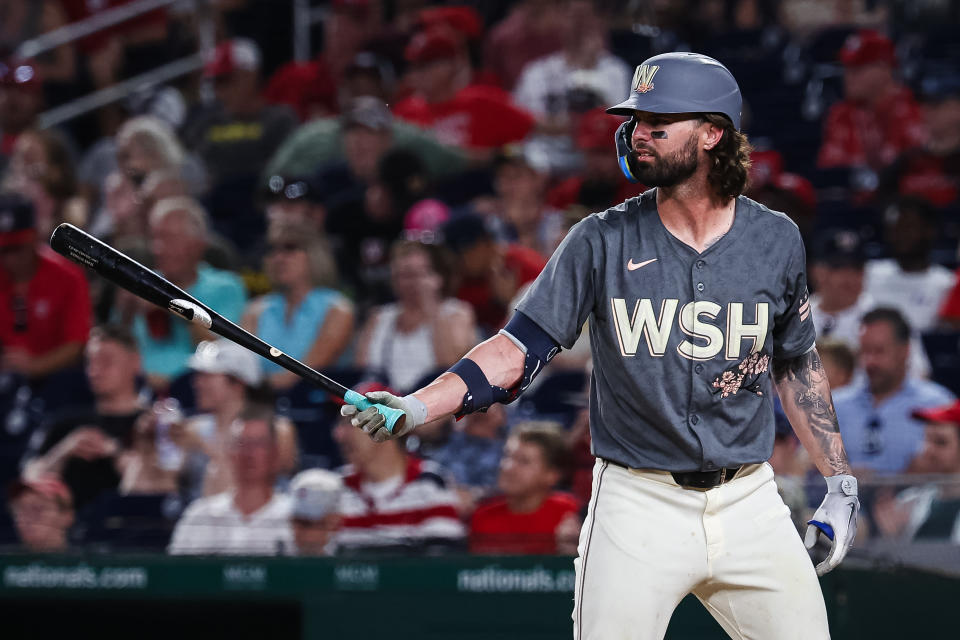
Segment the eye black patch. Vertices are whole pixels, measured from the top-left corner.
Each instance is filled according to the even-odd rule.
[[[666,131],[660,130],[651,131],[650,136],[654,139],[665,139],[668,137]]]

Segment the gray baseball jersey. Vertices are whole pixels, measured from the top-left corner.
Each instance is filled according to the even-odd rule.
[[[594,455],[632,467],[682,471],[709,470],[767,460],[772,453],[774,430],[770,368],[771,358],[791,358],[805,353],[814,345],[815,333],[808,302],[804,249],[797,226],[787,217],[742,196],[737,199],[733,226],[721,239],[700,254],[668,232],[657,213],[655,188],[616,207],[588,217],[575,225],[516,307],[566,348],[571,348],[588,317],[593,363],[590,391],[590,424]]]

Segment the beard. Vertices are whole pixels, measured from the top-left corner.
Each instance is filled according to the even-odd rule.
[[[688,142],[680,149],[669,156],[661,157],[649,148],[642,149],[654,155],[653,160],[644,162],[636,161],[631,163],[634,174],[642,184],[648,187],[672,187],[683,182],[692,176],[698,170],[699,162],[696,136],[690,136]]]

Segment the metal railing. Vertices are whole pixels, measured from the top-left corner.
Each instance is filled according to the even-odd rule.
[[[136,0],[130,3],[104,11],[25,41],[17,48],[16,53],[19,57],[30,58],[158,9],[178,5],[190,4],[198,17],[198,52],[162,65],[136,76],[47,110],[38,116],[38,126],[43,129],[55,126],[122,99],[134,92],[158,85],[188,74],[200,68],[214,46],[215,35],[210,0]]]

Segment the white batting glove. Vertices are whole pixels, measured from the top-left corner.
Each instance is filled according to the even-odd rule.
[[[816,566],[816,575],[821,576],[829,572],[841,562],[852,545],[856,535],[859,506],[857,480],[853,475],[837,475],[825,478],[828,491],[822,503],[808,523],[804,539],[805,548],[810,549],[816,544],[819,533],[825,535],[832,543],[831,549],[826,559]]]
[[[383,405],[403,412],[404,416],[396,423],[392,432],[386,428],[386,418],[373,407],[360,411],[353,404],[346,404],[341,407],[341,415],[345,417],[351,417],[351,424],[367,433],[374,441],[379,442],[403,436],[410,432],[425,421],[427,414],[427,407],[418,399],[410,394],[402,398],[385,391],[373,391],[364,395],[370,402]]]

